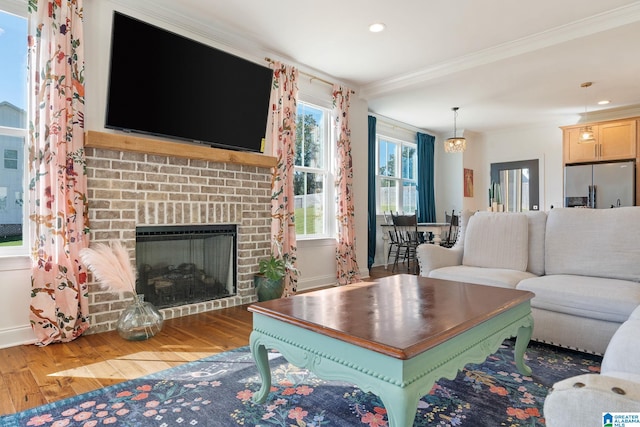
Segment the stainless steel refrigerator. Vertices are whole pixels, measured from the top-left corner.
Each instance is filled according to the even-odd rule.
[[[635,162],[631,161],[619,162],[565,166],[565,207],[576,207],[607,208],[625,206],[633,206],[635,202]]]

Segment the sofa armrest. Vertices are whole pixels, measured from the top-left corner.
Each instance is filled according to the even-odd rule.
[[[427,277],[432,270],[448,266],[461,265],[463,254],[463,246],[455,246],[451,248],[446,248],[438,245],[430,244],[422,244],[417,247],[416,254],[420,267],[420,275],[426,277]]]
[[[596,374],[585,374],[566,379],[556,383],[545,399],[543,413],[548,427],[555,427],[578,426],[585,427],[594,426],[601,427],[603,423],[603,412],[640,412],[640,383],[619,378]]]
[[[640,375],[640,358],[637,356],[640,355],[640,319],[629,319],[620,326],[611,339],[605,352],[601,366],[601,371],[604,375],[611,371],[626,372],[632,374]],[[632,313],[637,313],[637,309]]]

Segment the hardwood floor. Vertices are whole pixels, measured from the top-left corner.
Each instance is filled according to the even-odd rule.
[[[228,350],[247,345],[252,327],[252,317],[246,305],[166,320],[162,331],[150,340],[133,342],[124,340],[114,331],[83,336],[69,343],[38,347],[29,345],[0,349],[0,415],[9,414],[142,376]],[[391,268],[375,267],[370,270],[370,280],[392,275]],[[395,273],[406,273],[406,267]]]

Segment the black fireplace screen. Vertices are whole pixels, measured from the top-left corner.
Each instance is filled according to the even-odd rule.
[[[136,228],[136,260],[138,275],[136,289],[139,294],[144,294],[144,299],[161,308],[177,306],[228,297],[236,293],[236,282],[237,236],[236,225],[190,225],[186,226],[145,226]]]

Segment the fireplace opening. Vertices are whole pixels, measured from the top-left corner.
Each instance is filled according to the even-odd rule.
[[[136,227],[136,263],[138,274],[136,288],[137,294],[144,294],[144,299],[159,308],[171,307],[228,297],[236,294],[237,225],[219,225],[157,226],[146,226]]]

